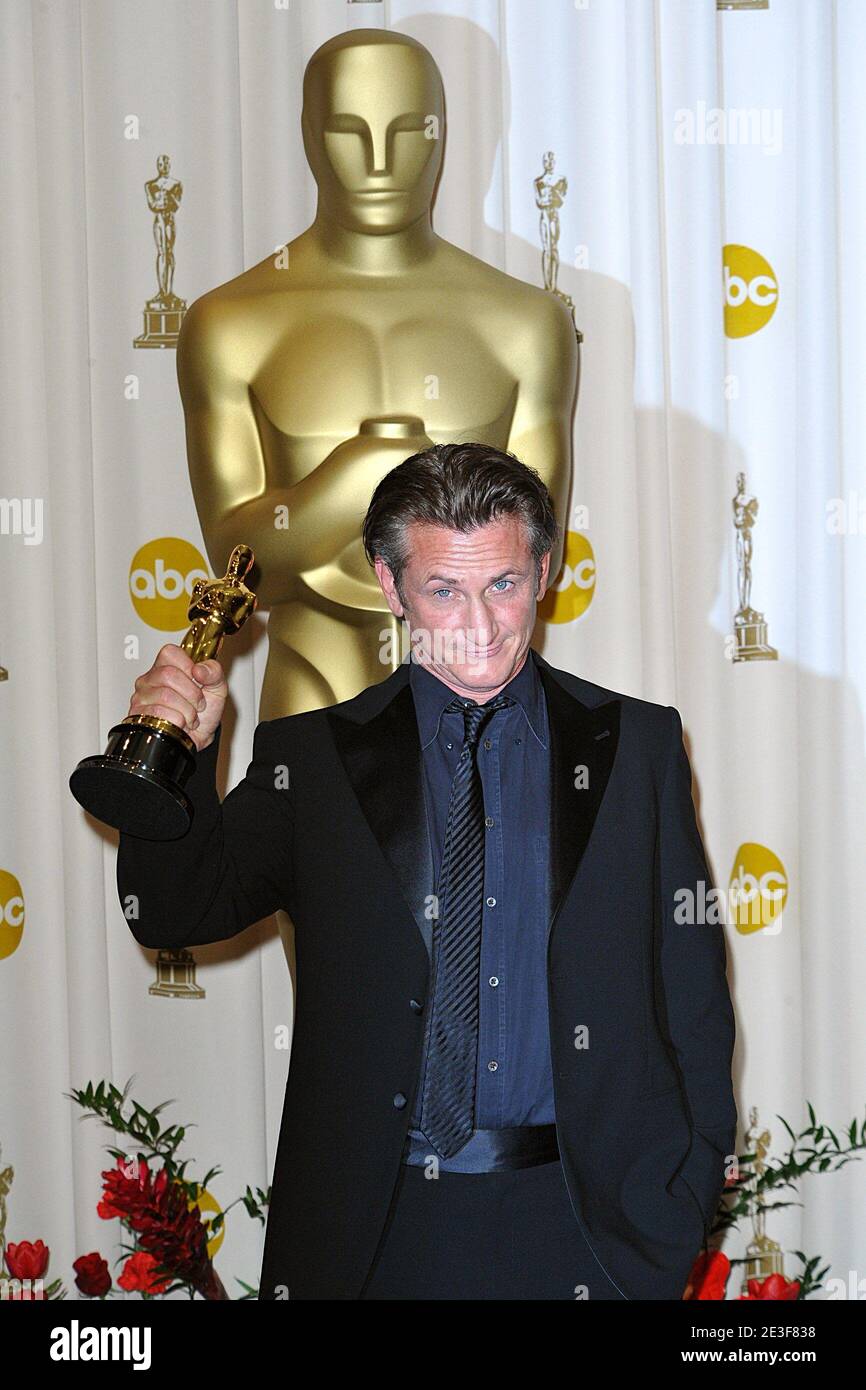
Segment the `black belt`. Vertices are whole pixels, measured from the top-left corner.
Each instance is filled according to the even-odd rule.
[[[557,1161],[560,1156],[554,1123],[493,1130],[476,1130],[461,1150],[448,1160],[442,1159],[430,1141],[419,1131],[410,1131],[401,1161],[410,1166],[425,1166],[435,1159],[443,1170],[468,1173],[480,1173],[523,1168]]]

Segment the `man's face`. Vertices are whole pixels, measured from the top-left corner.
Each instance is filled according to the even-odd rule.
[[[379,556],[375,562],[377,575],[392,613],[408,621],[414,656],[457,693],[482,703],[495,695],[523,666],[536,620],[536,608],[545,591],[550,557],[548,552],[542,561],[540,582],[536,583],[536,568],[523,523],[516,517],[505,517],[465,534],[426,524],[412,523],[407,528],[408,561],[401,580],[402,599],[396,590],[390,569]]]

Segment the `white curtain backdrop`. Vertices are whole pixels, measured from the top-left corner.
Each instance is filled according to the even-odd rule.
[[[432,51],[445,79],[449,131],[434,223],[439,234],[519,279],[543,284],[534,183],[548,149],[569,186],[561,216],[559,288],[572,296],[585,343],[576,425],[573,542],[594,564],[563,576],[556,618],[582,597],[579,617],[547,623],[544,653],[556,666],[682,711],[695,777],[695,797],[716,882],[774,867],[785,905],[762,930],[726,929],[739,1036],[735,1065],[742,1134],[754,1105],[778,1155],[787,1144],[779,1114],[801,1129],[808,1100],[837,1132],[864,1110],[866,937],[859,886],[865,860],[866,559],[866,279],[861,243],[866,207],[866,7],[861,0],[771,0],[767,11],[717,13],[715,0],[123,0],[6,0],[0,9],[5,192],[0,211],[2,310],[0,581],[0,758],[0,1166],[13,1165],[6,1240],[44,1239],[52,1251],[49,1273],[73,1289],[71,1260],[95,1248],[110,1255],[119,1229],[96,1216],[107,1134],[64,1094],[91,1079],[137,1077],[135,1094],[145,1105],[176,1098],[165,1118],[193,1124],[185,1148],[223,1205],[271,1176],[289,1056],[274,1035],[292,1020],[291,980],[273,921],[194,955],[203,1000],[152,997],[155,957],[132,940],[115,895],[115,837],[85,817],[66,787],[77,759],[103,749],[108,728],[126,712],[133,681],[172,634],[156,629],[129,595],[132,558],[147,542],[176,537],[205,552],[188,482],[174,352],[133,348],[155,280],[151,220],[142,190],[164,152],[185,192],[177,220],[175,291],[189,302],[270,254],[311,222],[316,200],[300,137],[301,79],[307,59],[324,40],[349,27],[389,27],[413,35]],[[785,1248],[823,1255],[839,1278],[866,1274],[866,1186],[861,1164],[805,1181],[800,1205],[769,1218],[767,1232]],[[757,501],[751,605],[765,613],[777,660],[732,662],[729,641],[738,604],[733,499],[739,470]],[[237,716],[221,774],[227,791],[248,765],[266,651],[260,614],[231,650],[231,688]],[[232,1296],[258,1281],[262,1227],[235,1208],[216,1265]],[[753,296],[724,315],[723,247],[731,264]],[[846,531],[828,526],[828,502],[847,500]],[[733,117],[757,112],[745,143]]]

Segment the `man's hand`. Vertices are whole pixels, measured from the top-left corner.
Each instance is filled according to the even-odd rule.
[[[220,722],[228,693],[227,681],[221,665],[214,657],[197,664],[179,645],[165,644],[160,650],[152,667],[136,679],[128,713],[158,716],[183,729],[200,752],[213,741],[215,731]]]

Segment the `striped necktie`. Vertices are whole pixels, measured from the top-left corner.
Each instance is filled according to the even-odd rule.
[[[479,1009],[479,984],[484,886],[485,822],[482,783],[475,752],[483,722],[497,710],[516,703],[502,693],[483,706],[459,698],[451,701],[444,712],[459,711],[464,715],[464,742],[451,786],[438,898],[438,912],[433,924],[434,989],[420,1123],[420,1128],[442,1157],[449,1158],[465,1145],[474,1129]]]

